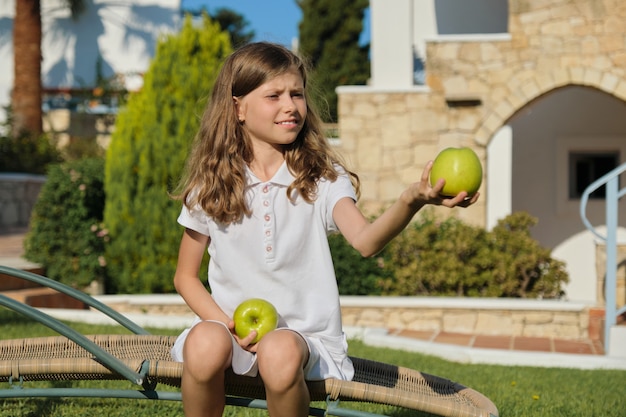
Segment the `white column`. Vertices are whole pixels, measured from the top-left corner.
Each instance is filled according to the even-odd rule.
[[[370,0],[371,34],[371,86],[378,88],[408,88],[413,86],[412,6],[413,0]]]
[[[490,230],[497,224],[498,220],[503,218],[510,214],[512,210],[512,130],[510,126],[505,125],[496,132],[487,147],[486,167],[487,171],[485,177],[487,182],[486,186],[487,196],[486,194],[487,229]]]

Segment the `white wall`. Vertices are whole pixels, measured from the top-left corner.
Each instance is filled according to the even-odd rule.
[[[420,71],[426,58],[426,40],[453,35],[508,33],[508,0],[370,0],[371,36],[371,85],[376,88],[405,89],[424,82],[424,74]]]
[[[412,20],[410,12],[413,2],[412,0],[370,0],[371,32],[371,77],[370,84],[377,88],[407,88],[413,86],[413,60],[412,37]]]
[[[590,302],[594,302],[598,299],[604,299],[604,289],[601,289],[602,293],[598,295],[598,288],[596,280],[586,278],[597,275],[596,264],[596,250],[599,246],[604,251],[605,243],[589,231],[585,230],[569,238],[560,244],[553,250],[552,254],[555,259],[564,260],[567,264],[567,269],[570,276],[570,282],[563,287],[568,300]],[[626,243],[626,227],[618,227],[617,232],[617,240],[618,244],[622,244]],[[595,225],[597,231],[601,236],[606,237],[606,229],[605,225]],[[623,300],[617,299],[618,303],[623,303]]]
[[[566,262],[571,281],[566,288],[567,297],[574,300],[596,302],[595,238],[586,229],[580,217],[580,200],[568,198],[568,156],[570,151],[595,151],[604,149],[620,152],[620,164],[626,162],[626,120],[624,116],[624,103],[615,97],[595,89],[579,86],[569,86],[551,92],[539,98],[516,114],[509,122],[513,130],[512,197],[512,210],[528,212],[539,219],[539,224],[532,229],[532,235],[545,247],[553,249],[553,256]],[[590,200],[587,209],[587,217],[594,226],[605,225],[605,205],[603,200]],[[626,226],[626,216],[619,216],[621,240]],[[626,198],[621,198],[618,213],[626,213]]]
[[[14,0],[5,0],[0,2],[0,123],[4,122],[6,118],[4,107],[8,105],[10,101],[10,92],[12,87],[14,66],[13,68],[12,43],[12,21],[15,7]]]
[[[98,56],[102,57],[102,70],[105,77],[121,73],[145,72],[154,53],[156,42],[160,35],[177,31],[180,26],[180,0],[85,0],[86,9],[76,21],[72,20],[64,0],[46,0],[42,2],[42,27],[43,31],[42,48],[43,59],[42,66],[42,82],[44,87],[89,87],[94,86]],[[13,78],[12,23],[15,7],[14,0],[1,0],[0,5],[0,107],[9,104]]]

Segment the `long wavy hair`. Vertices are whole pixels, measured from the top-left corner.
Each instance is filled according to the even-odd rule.
[[[216,81],[209,101],[205,110],[179,187],[180,193],[174,196],[190,208],[200,207],[213,219],[226,225],[252,213],[245,200],[245,188],[246,184],[245,165],[251,163],[254,157],[251,142],[243,126],[239,123],[233,97],[243,97],[261,85],[276,77],[295,70],[300,74],[304,82],[307,113],[302,129],[294,142],[284,146],[284,154],[287,165],[295,179],[287,190],[288,197],[293,200],[299,195],[310,204],[316,199],[318,181],[323,178],[333,182],[342,170],[349,174],[357,195],[360,190],[359,177],[348,169],[339,154],[332,149],[325,136],[321,119],[313,107],[307,91],[307,67],[305,61],[283,46],[265,42],[246,44],[237,50],[226,59]]]

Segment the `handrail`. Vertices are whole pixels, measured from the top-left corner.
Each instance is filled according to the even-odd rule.
[[[51,279],[34,273],[13,268],[6,266],[0,265],[0,274],[4,274],[36,283],[43,286],[51,288],[57,291],[70,296],[101,312],[135,334],[142,335],[150,335],[148,331],[123,315],[101,302],[82,292],[57,281]]]
[[[580,213],[581,218],[586,227],[596,236],[606,242],[607,237],[601,235],[589,221],[586,216],[586,207],[590,194],[592,193],[605,184],[607,185],[607,201],[609,200],[608,195],[609,193],[608,184],[610,180],[617,179],[622,172],[626,172],[626,163],[625,163],[606,174],[590,184],[585,190],[581,198]],[[616,193],[618,199],[626,195],[626,188],[624,188]],[[617,185],[617,181],[615,183],[611,185]]]
[[[626,195],[626,187],[620,190],[618,188],[619,175],[626,171],[626,163],[609,172],[590,184],[585,190],[581,198],[580,211],[581,218],[585,226],[596,236],[606,243],[605,313],[604,342],[605,352],[609,353],[611,327],[615,325],[617,316],[626,311],[626,306],[618,310],[616,306],[617,257],[618,202],[620,198]],[[591,223],[586,216],[586,211],[589,195],[602,186],[606,186],[606,192],[605,202],[606,208],[606,236],[601,235]]]

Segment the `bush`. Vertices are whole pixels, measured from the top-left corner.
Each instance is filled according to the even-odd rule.
[[[391,278],[391,271],[387,268],[385,268],[382,253],[375,257],[369,258],[363,258],[345,239],[341,234],[334,234],[329,237],[329,242],[339,289],[340,295],[380,295],[383,287],[383,283]]]
[[[141,91],[129,97],[127,107],[120,112],[106,157],[105,188],[107,197],[104,218],[112,240],[106,245],[107,271],[110,278],[106,291],[135,293],[162,292],[174,292],[173,280],[182,228],[176,223],[181,207],[180,202],[171,200],[169,193],[177,184],[194,137],[199,127],[199,119],[224,58],[231,53],[229,34],[205,17],[202,25],[194,25],[188,16],[179,34],[169,36],[159,41],[153,61],[144,78],[144,84]]]
[[[543,248],[531,237],[529,229],[538,221],[525,212],[517,212],[500,221],[492,231],[488,232],[482,228],[465,224],[453,217],[440,222],[427,212],[422,221],[414,223],[390,243],[386,251],[386,263],[392,271],[393,278],[385,281],[383,293],[389,295],[432,295],[445,296],[557,298],[562,296],[561,285],[569,280],[563,263],[550,257],[550,250]]]
[[[490,245],[493,256],[486,265],[492,276],[495,285],[501,288],[502,292],[510,296],[526,298],[558,298],[564,295],[560,285],[568,282],[569,278],[563,262],[551,258],[551,250],[542,247],[531,237],[530,228],[537,224],[537,219],[524,212],[517,212],[500,221],[490,234]]]
[[[70,139],[69,143],[60,151],[64,161],[73,161],[88,158],[104,158],[106,154],[105,150],[97,141],[96,137],[75,137]]]
[[[104,244],[107,232],[102,225],[102,218],[105,200],[103,191],[104,163],[103,159],[93,158],[50,166],[46,182],[42,188],[31,217],[30,230],[25,240],[25,257],[44,266],[49,277],[74,287],[81,288],[88,286],[93,280],[103,280],[105,271]]]
[[[15,138],[7,136],[0,135],[0,172],[13,172],[37,174],[44,174],[49,164],[61,162],[61,156],[55,146],[47,135],[43,135],[40,137],[35,137],[24,135]]]

